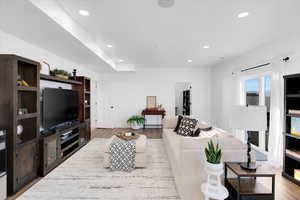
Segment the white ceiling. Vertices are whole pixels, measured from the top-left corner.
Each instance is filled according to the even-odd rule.
[[[112,71],[112,68],[96,56],[93,52],[88,49],[79,41],[68,33],[61,27],[42,12],[26,0],[0,0],[0,30],[2,30],[24,40],[49,51],[59,56],[72,61],[95,71],[102,72]]]
[[[160,8],[155,0],[20,0],[0,0],[0,28],[21,38],[54,52],[75,62],[89,66],[98,71],[112,70],[92,48],[86,48],[90,45],[71,34],[63,26],[48,15],[46,10],[41,10],[33,6],[35,1],[36,4],[47,1],[51,1],[58,4],[90,37],[100,49],[117,63],[118,59],[125,59],[124,64],[133,65],[137,68],[143,68],[147,67],[156,68],[176,67],[180,68],[210,66],[225,59],[233,58],[259,46],[287,35],[293,32],[300,31],[299,23],[300,19],[300,0],[181,0],[175,0],[175,5],[170,8]],[[250,12],[250,16],[242,19],[237,18],[237,14],[244,11]],[[90,17],[84,17],[78,14],[79,9],[89,10]],[[210,45],[210,49],[202,49],[203,45]],[[107,48],[106,44],[111,44],[114,48]],[[188,63],[187,59],[192,59],[193,63]]]
[[[228,59],[239,55],[256,47],[271,41],[299,28],[298,24],[300,20],[300,0],[294,0],[175,0],[175,5],[170,8],[160,8],[155,0],[57,0],[67,13],[95,38],[99,46],[116,61],[121,58],[138,68],[147,67],[200,67],[214,64],[224,57]],[[90,17],[83,17],[77,13],[81,8],[90,11]],[[250,12],[249,17],[241,19],[237,18],[237,14],[244,11]],[[211,45],[210,49],[201,48],[206,44]],[[112,44],[114,48],[108,49],[106,44]],[[187,59],[192,59],[193,63],[187,63]]]

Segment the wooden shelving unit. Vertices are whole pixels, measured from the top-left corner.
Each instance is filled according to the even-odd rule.
[[[39,132],[40,112],[39,97],[40,99],[39,83],[40,67],[39,63],[16,55],[0,55],[0,94],[0,103],[1,107],[0,118],[0,126],[8,130],[7,139],[7,159],[8,171],[7,175],[8,187],[8,193],[13,194],[14,193],[37,177],[38,146]],[[18,86],[18,80],[23,80],[30,86]],[[22,126],[22,133],[17,134],[17,126]],[[26,109],[27,113],[25,114],[19,114],[19,109]]]
[[[65,79],[53,76],[42,74],[41,73],[40,78],[41,80],[45,80],[54,82],[58,82],[63,83],[75,85],[81,85],[83,84],[79,81],[67,79]]]
[[[91,139],[91,127],[90,123],[91,123],[90,117],[91,110],[90,112],[91,106],[91,82],[90,78],[82,76],[77,76],[76,79],[76,81],[80,81],[82,84],[82,86],[76,86],[77,88],[80,92],[80,102],[81,106],[80,113],[80,121],[86,123],[86,130],[87,136],[86,134],[86,139],[89,140]]]
[[[300,182],[294,178],[294,169],[300,169],[300,137],[291,134],[291,122],[293,117],[300,118],[300,115],[296,114],[289,114],[289,110],[300,110],[300,74],[295,74],[293,75],[284,76],[285,87],[284,102],[285,100],[284,123],[284,141],[283,170],[282,175],[291,181],[300,186]]]

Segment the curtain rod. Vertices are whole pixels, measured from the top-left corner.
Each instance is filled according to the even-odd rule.
[[[252,67],[246,68],[247,69],[243,69],[239,72],[244,72],[249,71],[255,69],[261,68],[267,66],[271,64],[270,62],[262,64]],[[237,74],[237,72],[232,72],[232,75]]]

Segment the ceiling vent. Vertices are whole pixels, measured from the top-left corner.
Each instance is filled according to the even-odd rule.
[[[175,2],[175,0],[158,0],[158,2],[159,6],[164,8],[168,8],[173,6]]]

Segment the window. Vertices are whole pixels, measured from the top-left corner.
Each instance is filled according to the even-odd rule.
[[[252,78],[245,80],[245,89],[246,97],[245,101],[246,105],[253,105],[251,106],[260,105],[265,105],[267,108],[267,126],[268,128],[266,132],[253,131],[249,132],[250,140],[252,145],[257,146],[259,150],[267,152],[268,150],[269,133],[270,117],[270,109],[271,87],[271,76],[269,75],[263,75],[265,76],[260,76]]]

